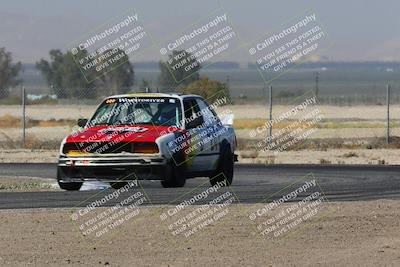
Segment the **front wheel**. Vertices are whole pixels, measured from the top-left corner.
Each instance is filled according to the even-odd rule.
[[[64,182],[58,181],[59,187],[64,190],[71,191],[78,191],[81,187],[83,183],[81,182]]]
[[[71,191],[78,191],[81,187],[83,183],[84,182],[62,182],[60,171],[61,170],[57,169],[57,181],[60,188],[64,190]]]
[[[115,189],[120,189],[129,183],[126,182],[111,182],[109,183],[112,188]]]
[[[161,185],[165,188],[184,187],[185,183],[186,183],[184,158],[183,157],[175,156],[175,158],[171,158],[170,165],[166,168],[166,172],[165,179],[161,181]]]
[[[232,153],[230,148],[229,147],[225,149],[224,150],[218,162],[218,166],[214,174],[214,175],[209,177],[210,184],[213,186],[219,184],[222,186],[228,186],[232,184],[234,172],[234,154]]]

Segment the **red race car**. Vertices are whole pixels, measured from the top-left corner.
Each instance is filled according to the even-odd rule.
[[[159,180],[164,187],[183,187],[187,178],[200,177],[209,177],[211,185],[219,184],[230,185],[233,179],[234,163],[238,158],[235,154],[236,142],[235,134],[231,125],[222,123],[215,112],[215,108],[226,103],[226,99],[222,98],[209,105],[202,97],[195,95],[187,95],[155,93],[157,94],[133,94],[113,96],[106,99],[101,103],[90,120],[81,119],[77,122],[81,130],[66,137],[61,144],[57,173],[57,177],[60,188],[67,190],[79,190],[84,181],[98,181],[109,182],[113,188],[120,188],[130,181],[138,179]]]

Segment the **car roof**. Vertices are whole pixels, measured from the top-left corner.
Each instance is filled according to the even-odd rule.
[[[172,92],[170,93],[137,93],[123,94],[110,96],[105,99],[114,98],[122,98],[141,97],[172,97],[182,99],[194,97],[200,97],[201,99],[201,96],[193,94],[184,94]]]

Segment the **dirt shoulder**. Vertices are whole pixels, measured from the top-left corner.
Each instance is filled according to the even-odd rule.
[[[211,264],[218,266],[399,266],[400,262],[400,201],[378,201],[331,203],[327,204],[325,215],[320,218],[314,217],[304,223],[298,231],[286,238],[260,237],[253,234],[253,226],[249,223],[248,210],[256,207],[252,205],[235,205],[230,208],[230,215],[222,221],[214,222],[191,238],[173,237],[166,227],[160,221],[160,215],[166,207],[140,208],[140,216],[133,221],[122,226],[119,232],[99,243],[88,245],[70,219],[70,210],[65,209],[13,210],[0,210],[0,265],[5,266],[47,265],[56,266],[104,265],[117,266],[206,266]]]
[[[31,149],[2,149],[0,152],[0,163],[56,163],[58,159],[59,151],[57,150],[53,150]]]

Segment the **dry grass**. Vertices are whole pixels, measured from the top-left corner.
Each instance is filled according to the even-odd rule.
[[[358,157],[358,154],[356,152],[352,151],[348,152],[342,155],[342,157],[346,158],[357,157]]]
[[[258,151],[245,151],[247,152],[243,152],[241,155],[242,158],[250,158],[254,159],[258,157],[259,155]]]
[[[25,141],[25,148],[32,149],[57,149],[60,145],[60,141],[56,140],[44,140],[40,139],[33,135],[28,135]]]
[[[1,178],[0,183],[0,192],[5,191],[11,192],[30,191],[45,191],[58,189],[56,186],[54,181],[50,179],[46,179],[35,177],[36,178],[20,177],[8,177],[6,176]]]
[[[366,138],[362,140],[355,138],[350,139],[340,138],[333,138],[311,139],[304,140],[298,143],[293,146],[288,147],[286,150],[295,150],[293,151],[310,149],[313,150],[325,151],[328,149],[400,149],[400,137],[391,137],[391,142],[388,146],[386,143],[386,138],[373,137],[375,138]],[[253,150],[257,151],[261,148],[258,145],[261,139],[251,139],[237,138],[237,146],[238,150]],[[357,157],[354,155],[347,155],[347,157]]]
[[[0,183],[0,191],[27,191],[34,190],[47,189],[51,189],[52,187],[52,185],[48,183],[30,182],[28,183],[6,183],[4,184]]]
[[[234,122],[233,127],[236,129],[256,129],[257,127],[261,127],[265,125],[268,121],[264,119],[235,119]],[[283,122],[275,123],[273,126],[274,129],[281,129],[292,126],[295,121],[287,121]],[[290,127],[293,128],[312,128],[306,122],[302,122],[298,127]]]
[[[342,122],[344,123],[338,122],[325,122],[317,125],[317,128],[334,129],[353,128],[368,128],[366,129],[373,128],[385,128],[387,124],[383,123],[379,123],[359,122]],[[395,121],[391,122],[391,127],[394,127],[394,122]]]
[[[356,128],[384,128],[387,126],[383,123],[365,122],[331,122],[333,121],[328,122],[320,122],[315,124],[311,123],[303,122],[296,127],[290,127],[294,129],[299,128],[305,129],[308,128],[331,129]],[[268,120],[262,119],[235,119],[233,125],[235,129],[256,129],[257,127],[261,127],[265,125]],[[273,129],[281,129],[292,126],[295,121],[286,121],[284,122],[280,122],[273,125]],[[395,122],[393,120],[392,125],[393,126]]]
[[[1,116],[0,117],[0,128],[13,128],[20,127],[21,125],[21,119],[14,116],[12,116],[8,114]]]
[[[56,119],[42,120],[38,120],[27,118],[26,122],[26,126],[27,128],[34,127],[47,127],[68,126],[72,126],[76,124],[76,120],[66,119]],[[7,114],[6,115],[0,116],[0,128],[17,128],[21,127],[22,121],[23,120],[19,117],[14,116]]]
[[[331,161],[327,160],[323,158],[321,159],[320,160],[320,164],[331,164]]]
[[[51,120],[29,120],[28,123],[29,127],[51,127],[64,126],[68,126],[70,127],[75,125],[76,124],[76,120],[58,119],[59,120],[53,119],[49,119]]]
[[[42,149],[51,150],[58,149],[60,145],[61,140],[53,140],[41,139],[36,136],[32,134],[28,134],[25,139],[25,144],[24,148],[31,149]],[[0,148],[5,149],[12,149],[21,148],[23,147],[21,139],[13,139],[1,132],[1,130],[0,129],[0,134],[3,134],[6,139],[5,141],[0,142]]]

